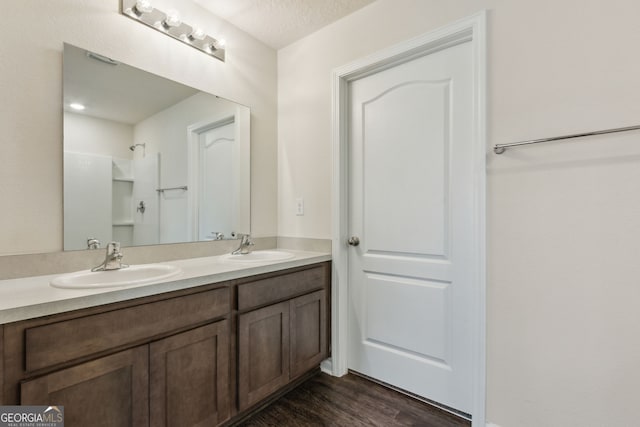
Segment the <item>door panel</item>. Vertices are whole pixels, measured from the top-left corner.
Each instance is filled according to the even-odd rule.
[[[23,382],[21,386],[21,405],[52,405],[65,406],[65,424],[70,427],[83,426],[109,427],[114,426],[145,426],[149,424],[148,411],[148,346],[142,346],[62,370],[34,379]]]
[[[362,138],[366,143],[362,155],[364,159],[364,195],[363,236],[369,251],[375,251],[445,256],[447,240],[447,164],[445,160],[449,129],[448,124],[449,81],[410,81],[391,88],[374,98],[362,104]],[[408,195],[405,191],[397,191],[411,182],[420,183],[420,189]],[[394,173],[379,173],[385,169]],[[413,226],[418,223],[422,226],[417,229]],[[402,153],[412,153],[408,157]]]
[[[152,426],[178,426],[182,427],[211,426],[217,425],[229,418],[230,413],[228,321],[224,320],[172,336],[150,344],[150,367],[151,375],[150,388],[151,392],[150,415]]]
[[[449,350],[450,310],[450,298],[448,290],[448,284],[419,279],[405,278],[375,274],[367,274],[366,301],[366,325],[364,329],[363,341],[387,347],[391,350],[403,352],[410,356],[447,364]],[[418,334],[405,325],[430,325],[426,328],[422,328]]]
[[[408,391],[467,413],[471,413],[471,293],[473,282],[469,266],[475,250],[469,237],[473,228],[472,121],[471,46],[467,41],[349,82],[349,234],[360,237],[360,245],[349,250],[349,368]]]
[[[238,391],[239,409],[244,410],[281,388],[289,382],[289,353],[290,309],[289,300],[246,313],[238,315]]]
[[[327,356],[326,302],[325,290],[322,290],[290,300],[290,375],[292,379],[318,366]]]

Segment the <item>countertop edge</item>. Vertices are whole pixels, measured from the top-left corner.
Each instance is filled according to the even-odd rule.
[[[287,251],[297,253],[296,258],[273,263],[260,263],[256,265],[244,265],[230,266],[228,271],[197,275],[183,275],[155,283],[121,288],[103,288],[87,295],[73,295],[74,291],[69,291],[68,297],[52,301],[37,302],[4,309],[0,308],[0,325],[30,319],[119,302],[176,291],[273,272],[324,262],[331,261],[331,254]],[[48,282],[52,276],[40,276],[26,279],[38,280],[49,286]],[[162,264],[178,264],[187,263],[192,260],[180,260],[180,261],[161,263]]]

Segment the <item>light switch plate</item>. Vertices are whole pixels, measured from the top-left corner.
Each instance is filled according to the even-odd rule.
[[[296,214],[297,216],[301,216],[304,215],[304,202],[303,198],[298,198],[295,200],[296,206]]]

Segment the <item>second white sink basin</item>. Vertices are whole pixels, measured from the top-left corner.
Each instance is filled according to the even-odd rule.
[[[295,257],[295,255],[291,253],[277,250],[260,250],[258,251],[254,251],[247,254],[236,254],[238,255],[228,254],[221,256],[221,260],[233,262],[246,262],[250,263],[263,262],[287,260]]]
[[[87,270],[66,274],[53,278],[50,283],[51,287],[70,289],[88,289],[110,287],[117,287],[146,284],[166,279],[179,274],[182,270],[177,266],[161,264],[142,264],[116,270],[94,272]]]

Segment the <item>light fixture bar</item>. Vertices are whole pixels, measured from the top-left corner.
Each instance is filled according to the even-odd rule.
[[[167,35],[208,55],[225,62],[225,54],[224,41],[216,39],[206,34],[200,29],[181,22],[179,16],[173,11],[166,13],[152,7],[150,1],[144,0],[121,0],[121,14]]]

